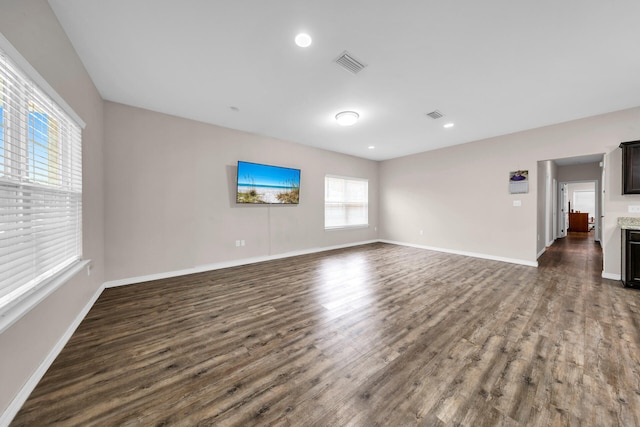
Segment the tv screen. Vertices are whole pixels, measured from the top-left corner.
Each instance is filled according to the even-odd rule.
[[[263,204],[299,204],[300,170],[276,166],[238,161],[237,172],[237,182],[236,203]]]

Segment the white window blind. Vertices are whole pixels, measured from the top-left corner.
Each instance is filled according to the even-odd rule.
[[[368,226],[368,180],[364,179],[339,177],[333,176],[325,176],[325,229],[365,226]]]
[[[51,278],[82,257],[82,213],[81,128],[67,113],[42,90],[12,61],[4,51],[0,50],[0,311],[30,292],[46,285]]]

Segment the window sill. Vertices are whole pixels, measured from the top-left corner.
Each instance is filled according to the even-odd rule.
[[[325,227],[325,231],[335,231],[353,229],[360,229],[369,228],[369,224],[363,224],[361,225],[357,225],[341,226],[329,227]]]
[[[26,292],[0,309],[0,333],[2,333],[61,286],[67,282],[74,276],[89,264],[92,260],[79,260],[40,285]]]

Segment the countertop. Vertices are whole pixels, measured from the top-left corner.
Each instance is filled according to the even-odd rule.
[[[640,217],[618,217],[618,224],[623,230],[627,229],[636,230],[640,230]]]

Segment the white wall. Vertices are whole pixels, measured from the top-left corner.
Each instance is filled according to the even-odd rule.
[[[99,290],[104,280],[103,183],[103,102],[53,13],[45,0],[3,0],[0,4],[0,30],[4,36],[73,109],[87,125],[83,132],[83,239],[84,257],[92,260],[93,269],[90,278],[83,272],[78,274],[0,335],[0,414],[5,413],[24,386],[34,375],[66,333]]]
[[[622,111],[507,135],[382,162],[380,168],[380,230],[382,239],[515,261],[530,264],[535,263],[538,250],[537,237],[539,226],[537,209],[539,185],[537,162],[543,160],[605,153],[606,173],[605,185],[606,195],[605,216],[603,225],[604,271],[609,278],[620,274],[620,231],[617,225],[617,216],[627,216],[626,207],[633,199],[640,200],[640,196],[621,196],[621,154],[618,143],[640,138],[640,107]],[[526,168],[530,174],[530,193],[525,195],[510,195],[507,186],[508,172]],[[513,207],[513,200],[521,200],[522,207]]]
[[[106,236],[107,280],[112,281],[180,271],[230,261],[264,257],[373,240],[377,238],[378,208],[378,163],[345,155],[113,103],[107,102],[105,106],[106,174]],[[300,204],[294,206],[236,205],[235,200],[236,164],[240,160],[301,169]],[[324,178],[326,174],[356,177],[369,179],[369,228],[324,231]],[[235,240],[245,240],[247,246],[235,247]]]

